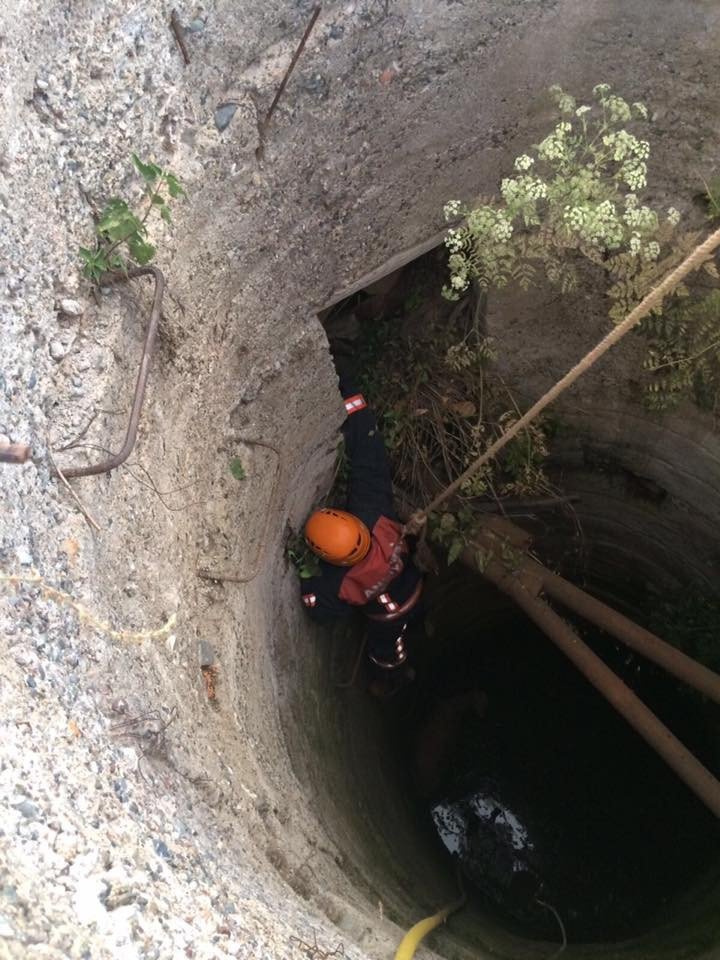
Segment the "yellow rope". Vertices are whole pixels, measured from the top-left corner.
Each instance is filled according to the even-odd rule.
[[[720,245],[720,228],[696,248],[672,271],[609,333],[549,390],[520,418],[458,477],[440,493],[423,509],[412,516],[405,529],[406,533],[417,533],[424,524],[428,514],[434,511],[451,496],[486,463],[491,459],[561,394],[565,391],[647,315],[653,309],[661,304],[664,297],[674,290],[685,277],[704,262]]]
[[[454,912],[464,905],[466,899],[464,894],[460,899],[440,909],[437,913],[418,922],[406,933],[401,942],[395,955],[395,960],[412,960],[420,943],[425,936],[442,923]]]
[[[11,586],[18,587],[23,584],[29,584],[39,587],[43,597],[62,605],[68,606],[76,612],[80,621],[109,636],[114,639],[140,643],[148,639],[153,639],[167,635],[175,626],[177,614],[173,613],[163,626],[154,630],[136,631],[115,630],[107,621],[101,619],[73,598],[70,594],[49,585],[34,569],[30,574],[17,575],[0,573],[0,582]]]

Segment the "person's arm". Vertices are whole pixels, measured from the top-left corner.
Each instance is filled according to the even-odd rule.
[[[337,593],[323,576],[316,576],[300,580],[300,588],[301,600],[307,612],[312,619],[318,622],[327,622],[340,618],[348,617],[351,613],[351,608],[338,597]]]
[[[374,415],[368,406],[364,396],[354,383],[343,379],[340,384],[347,415],[342,430],[345,440],[345,446],[350,468],[350,477],[347,510],[362,519],[371,530],[380,515],[394,518],[391,470],[384,442]]]

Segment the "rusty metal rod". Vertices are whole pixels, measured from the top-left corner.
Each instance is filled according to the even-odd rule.
[[[276,108],[299,58],[303,51],[312,30],[321,12],[321,5],[317,5],[314,9],[301,39],[296,49],[268,110],[261,124],[262,133],[266,132]]]
[[[501,562],[491,561],[480,571],[476,548],[470,547],[463,552],[462,561],[483,575],[514,600],[517,604],[543,631],[574,664],[586,678],[664,760],[716,817],[720,818],[720,782],[687,749],[656,716],[577,635],[567,623],[544,602],[529,592],[515,575],[507,572]]]
[[[607,605],[538,564],[541,569],[541,575],[544,592],[581,616],[615,637],[632,649],[654,662],[716,702],[720,704],[720,676],[711,670]]]
[[[158,328],[165,285],[164,275],[160,269],[154,266],[130,267],[126,272],[105,275],[102,282],[122,282],[129,279],[151,275],[155,281],[154,299],[151,314],[146,333],[129,422],[123,446],[119,452],[98,463],[87,466],[62,468],[62,472],[66,478],[80,477],[105,473],[116,468],[126,461],[133,449],[136,439],[140,415],[143,403],[153,348]]]
[[[30,457],[31,453],[31,449],[27,444],[13,443],[0,443],[0,462],[15,464],[24,464]]]
[[[182,55],[185,65],[190,65],[190,58],[185,39],[185,32],[176,9],[171,10],[170,25],[178,46]]]

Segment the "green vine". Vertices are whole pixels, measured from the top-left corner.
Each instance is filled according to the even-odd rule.
[[[720,399],[720,290],[715,289],[702,298],[666,309],[661,315],[648,317],[643,323],[642,331],[650,343],[644,367],[654,375],[646,389],[646,403],[652,409],[663,410],[676,407],[689,393],[701,408],[716,410]]]

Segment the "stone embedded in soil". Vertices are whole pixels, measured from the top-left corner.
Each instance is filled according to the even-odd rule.
[[[219,105],[215,112],[214,119],[216,127],[220,132],[224,131],[229,125],[238,108],[238,104],[234,103],[227,103]]]
[[[169,862],[173,860],[173,854],[162,839],[156,839],[152,841],[156,853],[165,860]]]
[[[329,94],[330,88],[330,83],[328,79],[319,72],[301,81],[301,85],[304,90],[310,94],[318,97],[322,99],[326,98]]]
[[[127,781],[125,778],[121,778],[113,782],[113,790],[120,801],[124,803],[129,799],[129,786]]]
[[[16,548],[16,557],[21,566],[31,566],[33,563],[33,559],[32,555],[28,549],[21,545]]]
[[[83,315],[85,310],[84,306],[80,301],[73,299],[66,298],[59,301],[59,309],[62,314],[71,317],[79,317]]]
[[[20,803],[15,805],[15,808],[27,819],[32,820],[37,818],[40,813],[39,808],[29,800],[24,800]]]
[[[52,359],[58,362],[66,356],[67,350],[66,346],[60,340],[52,340],[49,345],[49,352]]]
[[[199,643],[199,658],[201,667],[209,667],[213,665],[215,661],[215,656],[213,648],[207,641],[201,640]]]

